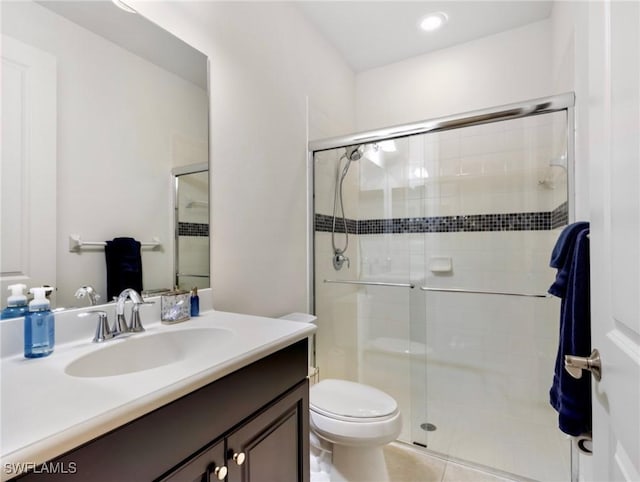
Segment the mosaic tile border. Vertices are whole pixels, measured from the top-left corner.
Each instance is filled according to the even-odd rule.
[[[347,229],[350,234],[386,234],[419,233],[466,232],[491,231],[526,231],[549,230],[568,224],[568,205],[565,203],[551,212],[530,212],[495,214],[448,216],[359,220],[347,219]],[[315,214],[315,230],[321,232],[331,232],[333,216]],[[336,223],[336,232],[344,232],[343,225],[340,219]]]
[[[333,217],[328,215],[316,214],[315,217],[315,230],[323,232],[331,232],[332,230]],[[362,221],[351,219],[347,219],[347,230],[349,234],[359,234],[359,225]],[[336,221],[335,232],[344,233],[344,225],[341,218],[337,218]]]
[[[209,224],[205,223],[178,222],[178,236],[186,236],[209,237]]]
[[[565,202],[559,206],[555,210],[551,212],[551,228],[554,229],[567,225],[569,221],[568,204],[569,203]]]

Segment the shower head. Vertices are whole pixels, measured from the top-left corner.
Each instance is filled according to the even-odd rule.
[[[346,158],[350,161],[357,161],[361,159],[362,157],[362,153],[361,149],[362,145],[352,145],[354,146],[349,146],[345,147],[345,154]]]
[[[568,154],[564,153],[558,157],[554,158],[549,161],[549,166],[545,169],[546,173],[543,179],[538,179],[538,184],[548,189],[555,189],[556,179],[561,175],[562,171],[566,172],[568,167],[567,162],[567,155]],[[562,168],[560,170],[556,170],[552,169],[554,167]]]

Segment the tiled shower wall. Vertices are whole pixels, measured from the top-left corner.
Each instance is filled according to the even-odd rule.
[[[331,265],[330,231],[337,158],[344,150],[328,151],[316,158],[316,311],[319,325],[317,349],[321,375],[365,381],[391,393],[399,403],[405,419],[401,440],[421,443],[435,450],[520,474],[508,461],[488,460],[456,444],[479,419],[495,421],[494,428],[482,426],[488,436],[506,423],[496,421],[496,415],[509,417],[526,430],[548,431],[549,444],[559,443],[554,418],[547,401],[557,343],[559,303],[556,299],[428,292],[420,290],[421,286],[545,294],[555,272],[548,267],[550,254],[560,229],[567,221],[566,167],[561,166],[566,148],[566,114],[558,113],[395,140],[395,153],[366,148],[364,159],[352,164],[348,177],[353,176],[344,193],[349,222],[351,270],[336,272]],[[360,279],[415,284],[415,289],[326,284],[323,279]],[[430,434],[419,428],[425,421],[441,427]],[[545,478],[534,466],[526,476]],[[451,269],[442,271],[442,265],[451,262]],[[563,474],[565,459],[557,462]],[[519,465],[527,464],[513,456]]]

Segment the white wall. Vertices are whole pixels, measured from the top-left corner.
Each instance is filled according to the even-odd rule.
[[[359,73],[356,79],[356,125],[358,131],[400,124],[500,105],[550,95],[553,91],[549,74],[551,67],[551,20],[545,20],[522,27],[378,68]]]
[[[552,76],[553,88],[555,92],[569,91],[573,90],[576,95],[575,118],[576,129],[575,164],[575,198],[576,220],[589,220],[589,185],[588,114],[589,107],[588,94],[589,65],[588,56],[588,2],[554,2],[551,19],[552,25]]]
[[[73,233],[88,241],[102,241],[120,236],[130,236],[145,242],[156,235],[163,241],[163,249],[159,251],[143,250],[143,285],[145,289],[171,287],[173,278],[173,245],[172,194],[170,182],[171,168],[185,160],[183,144],[206,144],[206,92],[193,84],[145,60],[32,2],[5,2],[2,6],[2,32],[57,57],[58,74],[57,95],[58,110],[57,127],[57,260],[57,279],[50,282],[58,287],[57,306],[78,305],[72,294],[82,285],[93,285],[106,301],[106,263],[103,249],[86,250],[81,253],[69,253],[68,236]]]
[[[307,117],[311,139],[353,132],[354,75],[342,59],[310,25],[293,4],[250,2],[134,2],[141,13],[210,56],[211,116],[211,189],[212,201],[211,270],[214,304],[217,309],[274,316],[293,311],[307,311],[307,226],[306,185]]]

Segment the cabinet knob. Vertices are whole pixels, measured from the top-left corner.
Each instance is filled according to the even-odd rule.
[[[216,466],[215,464],[211,464],[208,470],[208,475],[207,479],[209,482],[212,478],[211,475],[212,475],[218,480],[223,480],[227,477],[228,470],[226,466]]]
[[[245,462],[246,458],[246,456],[244,452],[236,453],[234,451],[232,458],[232,459],[237,465],[241,465]]]

